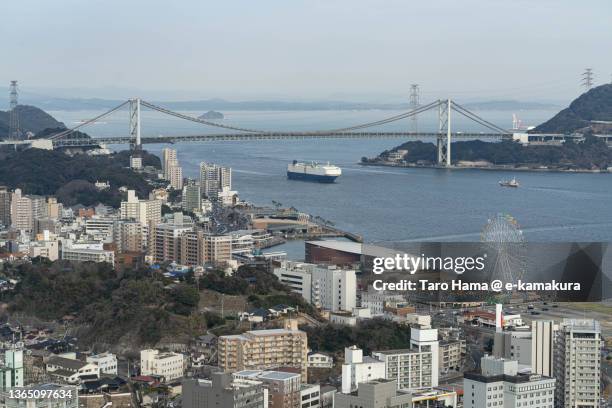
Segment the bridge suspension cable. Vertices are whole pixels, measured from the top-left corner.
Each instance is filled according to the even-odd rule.
[[[315,133],[323,133],[328,132],[333,133],[344,132],[376,126],[393,122],[399,120],[404,119],[437,107],[441,102],[438,100],[422,106],[416,109],[397,115],[384,119],[376,121],[353,126],[349,127],[324,131],[312,132]]]
[[[268,133],[264,130],[251,129],[234,126],[221,124],[204,120],[167,109],[150,103],[143,100],[140,101],[142,105],[162,113],[186,120],[207,125],[227,129],[252,133]]]
[[[460,105],[451,100],[451,105],[454,110],[464,116],[476,122],[489,129],[499,133],[507,134],[508,131],[484,119]]]
[[[91,119],[87,120],[72,128],[53,135],[48,138],[54,140],[58,139],[75,131],[84,126],[88,125],[101,119],[111,114],[120,109],[129,103],[129,101],[126,101],[108,111],[97,116]]]
[[[306,132],[314,135],[321,134],[345,132],[381,125],[410,117],[423,112],[437,107],[440,102],[438,100],[431,103],[420,107],[411,111],[380,120],[357,125],[344,128]],[[197,118],[161,107],[145,101],[141,100],[142,105],[159,112],[183,119],[199,123],[216,127],[253,133],[277,133],[280,131],[273,131],[258,129],[253,129],[221,124],[204,120]],[[284,133],[291,133],[289,132],[281,132]]]
[[[153,110],[181,119],[215,127],[245,132],[252,134],[268,134],[273,135],[277,134],[290,135],[294,133],[304,136],[314,136],[330,134],[339,134],[386,124],[411,117],[432,109],[437,108],[442,104],[446,104],[447,101],[438,100],[403,113],[379,120],[342,128],[327,130],[320,130],[301,132],[289,132],[273,131],[247,128],[217,123],[201,119],[188,115],[170,110],[140,99],[140,104]],[[507,134],[509,132],[482,118],[455,102],[451,102],[452,109],[464,116],[497,133]],[[74,127],[50,136],[50,140],[57,140],[83,127],[99,120],[113,113],[127,105],[131,101],[129,100],[91,119],[85,121]]]

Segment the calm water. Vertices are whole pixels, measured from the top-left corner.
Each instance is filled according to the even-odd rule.
[[[398,139],[382,140],[272,141],[175,144],[185,175],[196,178],[200,161],[209,161],[233,167],[233,186],[243,199],[259,204],[271,204],[272,200],[333,221],[338,227],[361,234],[368,240],[445,240],[468,241],[477,240],[488,219],[499,213],[509,213],[517,219],[528,241],[612,241],[612,174],[522,173],[470,170],[452,171],[428,169],[402,169],[378,167],[363,167],[357,164],[362,156],[373,156],[402,142]],[[227,112],[225,122],[268,129],[326,129],[388,117],[396,112],[371,111],[363,112],[326,112]],[[329,161],[343,168],[343,174],[335,184],[328,185],[286,180],[286,163],[295,160]],[[147,111],[143,115],[143,135],[204,133],[203,127],[166,118]],[[128,125],[126,112],[118,118],[91,127],[87,131],[93,135],[126,134]],[[93,112],[51,112],[55,117],[71,126],[73,121],[93,116]],[[502,126],[510,127],[511,112],[480,112],[482,116]],[[519,113],[524,122],[536,124],[550,117],[555,112],[529,111]],[[500,188],[497,181],[516,176],[522,184],[520,189]],[[420,130],[434,130],[436,125],[433,114],[419,119]],[[456,129],[464,131],[483,131],[455,116]],[[159,154],[164,145],[148,145],[147,150]],[[409,123],[390,125],[385,129],[408,129]],[[301,249],[301,244],[293,244],[288,250]]]

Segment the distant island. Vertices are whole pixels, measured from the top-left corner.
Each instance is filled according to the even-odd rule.
[[[461,168],[574,171],[612,171],[612,150],[604,140],[596,137],[596,133],[612,133],[612,84],[606,84],[592,89],[574,100],[568,108],[564,109],[548,121],[536,127],[529,133],[554,133],[567,134],[578,133],[582,135],[582,141],[576,142],[570,139],[561,144],[555,143],[522,144],[518,141],[505,140],[501,142],[489,142],[478,140],[453,142],[451,146],[453,166]],[[371,158],[363,157],[360,162],[365,165],[373,165],[415,167],[436,167],[437,148],[434,144],[420,141],[409,141]]]
[[[224,119],[224,115],[220,112],[214,111],[215,110],[210,110],[206,112],[198,117],[200,119]]]

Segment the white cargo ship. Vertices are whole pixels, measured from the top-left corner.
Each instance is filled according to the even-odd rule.
[[[341,174],[341,169],[338,167],[330,164],[322,165],[315,162],[309,163],[302,163],[294,160],[293,163],[289,164],[287,168],[287,177],[290,179],[310,181],[325,183],[333,183]]]

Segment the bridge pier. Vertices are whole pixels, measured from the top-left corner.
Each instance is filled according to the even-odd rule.
[[[440,166],[451,167],[451,99],[447,99],[446,101],[439,101],[438,107],[439,121],[439,128],[437,140],[437,164]]]
[[[140,109],[140,98],[135,98],[129,100],[130,114],[130,136],[132,140],[132,150],[136,151],[140,151],[142,149],[141,138],[141,132]]]

